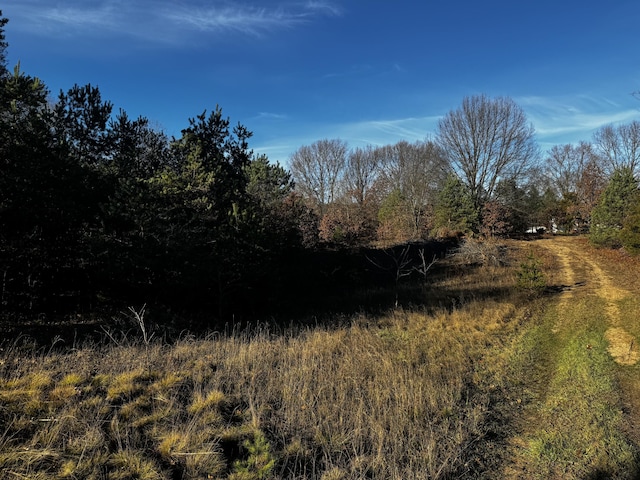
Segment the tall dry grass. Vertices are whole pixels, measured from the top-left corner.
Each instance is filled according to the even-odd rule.
[[[511,292],[515,283],[514,267],[497,263],[466,271],[459,265],[432,282],[436,306],[419,310],[397,309],[379,318],[354,317],[347,326],[274,329],[267,326],[225,335],[212,334],[205,338],[186,337],[168,346],[159,341],[121,339],[118,344],[88,345],[62,352],[28,349],[23,343],[5,344],[0,359],[0,468],[3,478],[86,479],[226,478],[233,479],[285,478],[350,479],[432,479],[485,476],[500,457],[498,443],[505,420],[496,405],[517,405],[508,388],[509,342],[531,316]]]

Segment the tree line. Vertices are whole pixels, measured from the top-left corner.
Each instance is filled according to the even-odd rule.
[[[553,221],[566,228],[592,229],[592,237],[599,243],[636,245],[640,213],[636,196],[640,124],[602,128],[591,143],[553,148],[544,162],[540,162],[533,130],[522,110],[509,98],[470,97],[441,120],[434,140],[351,149],[341,140],[321,140],[298,149],[290,158],[290,170],[249,149],[252,133],[240,123],[233,125],[219,107],[190,118],[178,139],[153,128],[146,117],[132,118],[103,98],[98,87],[76,85],[54,97],[42,81],[22,71],[19,64],[9,70],[6,59],[5,18],[0,14],[0,306],[2,317],[102,312],[144,303],[160,308],[168,317],[214,318],[224,322],[320,299],[341,274],[353,284],[369,280],[344,266],[353,261],[340,248],[372,248],[437,237],[454,238],[463,235],[509,235]]]
[[[538,149],[533,126],[528,122],[523,110],[509,98],[478,95],[465,98],[459,108],[451,111],[440,120],[434,138],[412,143],[402,141],[394,145],[351,149],[341,140],[320,140],[308,146],[301,147],[291,156],[291,170],[296,188],[320,219],[320,236],[323,241],[351,245],[366,243],[392,244],[432,237],[456,237],[474,235],[487,237],[519,235],[539,229],[568,233],[588,233],[593,243],[637,251],[640,247],[638,235],[638,175],[640,168],[640,121],[617,126],[607,125],[596,131],[591,142],[555,146],[543,155]]]
[[[230,318],[230,311],[239,303],[245,313],[265,302],[287,277],[282,270],[283,258],[292,259],[314,236],[315,217],[295,191],[289,172],[248,148],[252,134],[241,124],[232,126],[219,107],[190,119],[178,138],[171,138],[151,127],[147,118],[132,118],[103,99],[97,86],[75,86],[53,98],[43,82],[22,72],[18,63],[11,71],[6,66],[5,18],[0,27],[0,305],[4,315],[66,314],[71,311],[94,312],[101,308],[137,304],[163,305],[167,311],[198,312],[217,318]]]

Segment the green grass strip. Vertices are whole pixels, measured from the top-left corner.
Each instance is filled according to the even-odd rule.
[[[550,363],[548,388],[539,409],[537,427],[529,437],[527,454],[533,471],[541,478],[637,478],[637,452],[624,436],[621,427],[623,419],[615,377],[615,365],[608,352],[604,333],[607,323],[604,313],[605,303],[594,297],[585,297],[563,307],[562,312],[551,308],[545,317],[545,328],[557,331],[552,339],[547,336],[548,342],[539,344],[538,349],[552,356],[556,360]],[[542,339],[547,335],[540,335],[538,339]]]

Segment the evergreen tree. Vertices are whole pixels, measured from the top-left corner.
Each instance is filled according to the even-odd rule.
[[[182,131],[182,137],[173,143],[172,149],[178,163],[183,164],[193,161],[199,163],[206,172],[212,174],[212,188],[208,189],[209,198],[216,203],[216,209],[232,207],[233,203],[242,201],[247,186],[247,178],[244,170],[249,164],[253,153],[248,147],[248,141],[253,134],[240,124],[231,129],[229,119],[222,118],[222,111],[219,106],[207,116],[206,111],[194,119],[189,119],[190,126]]]
[[[526,189],[525,203],[526,213],[526,230],[533,227],[544,226],[548,224],[549,219],[544,215],[545,203],[544,195],[540,193],[540,191],[534,183],[530,183]]]
[[[97,282],[105,287],[110,298],[115,298],[129,305],[142,301],[149,301],[156,272],[160,270],[159,253],[162,243],[156,227],[159,201],[157,193],[152,184],[152,179],[171,164],[168,139],[164,133],[153,130],[144,116],[132,121],[125,112],[121,110],[109,124],[107,130],[108,139],[105,143],[110,147],[107,160],[100,168],[101,188],[105,193],[99,201],[100,217],[99,227],[91,236],[94,249],[100,252],[100,265],[96,268]]]
[[[250,162],[245,168],[247,179],[246,193],[248,197],[247,220],[251,225],[251,233],[257,245],[273,255],[280,255],[285,249],[295,248],[301,244],[301,237],[295,217],[292,213],[287,201],[294,192],[294,184],[291,173],[278,164],[271,164],[266,155],[259,155]]]
[[[162,300],[180,302],[183,307],[196,305],[223,315],[225,307],[234,304],[234,295],[243,288],[252,259],[249,200],[246,190],[248,181],[245,169],[249,164],[252,155],[247,142],[252,133],[240,124],[231,131],[228,119],[223,118],[219,107],[208,116],[205,112],[189,122],[189,127],[183,130],[181,138],[173,140],[170,147],[171,162],[148,181],[152,203],[148,206],[155,214],[144,232],[155,244],[151,249],[155,258],[156,276],[155,283],[163,293]]]
[[[167,137],[163,132],[152,129],[147,118],[140,117],[132,121],[124,110],[120,110],[115,119],[110,122],[108,130],[109,139],[108,144],[110,148],[111,172],[122,178],[129,177],[143,180],[147,180],[156,174],[170,163],[169,144]]]
[[[55,132],[59,144],[67,149],[70,156],[83,165],[98,169],[104,168],[111,158],[110,138],[108,126],[113,107],[112,103],[107,101],[103,102],[99,89],[88,84],[84,86],[75,85],[66,93],[60,92],[57,103],[54,107],[54,118]]]
[[[622,168],[614,171],[609,182],[592,213],[590,232],[590,240],[597,245],[609,246],[614,248],[622,246],[620,232],[627,217],[632,212],[632,206],[638,202],[638,183],[631,168]]]
[[[293,191],[294,187],[291,173],[278,164],[271,164],[266,155],[259,155],[246,165],[245,170],[248,184],[246,190],[250,197],[256,201],[262,206],[267,208],[276,207],[283,202],[286,197]]]
[[[627,251],[635,255],[640,255],[640,195],[636,195],[635,203],[630,208],[630,213],[626,218],[622,229],[620,233],[620,239],[623,246]]]
[[[478,225],[479,215],[469,191],[461,180],[455,174],[451,174],[448,178],[439,194],[435,208],[435,232],[442,231],[453,233],[468,233],[476,229]]]
[[[7,63],[6,54],[8,46],[5,35],[5,27],[8,22],[8,19],[3,17],[1,9],[0,12],[0,77],[6,76],[7,72]]]
[[[22,73],[18,64],[11,75],[5,75],[0,81],[0,202],[1,262],[5,277],[5,302],[17,309],[39,310],[54,309],[63,297],[72,302],[77,301],[80,286],[85,283],[81,266],[87,263],[87,253],[82,243],[83,231],[92,218],[91,202],[87,201],[92,183],[83,170],[67,156],[52,134],[52,115],[47,103],[48,90],[40,80]]]

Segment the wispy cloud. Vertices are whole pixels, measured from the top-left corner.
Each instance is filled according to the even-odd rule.
[[[169,20],[183,25],[187,27],[194,27],[202,31],[212,32],[235,31],[256,36],[260,36],[277,28],[288,28],[306,21],[307,17],[303,12],[295,12],[278,9],[271,9],[236,6],[230,7],[211,7],[204,9],[195,9],[191,7],[185,7],[178,11],[173,8],[165,10],[164,16]]]
[[[323,1],[308,1],[305,5],[306,9],[312,11],[316,11],[321,12],[328,15],[336,16],[340,16],[343,12],[341,8],[334,4],[329,2]]]
[[[401,140],[414,141],[423,140],[432,135],[435,130],[439,117],[430,116],[428,117],[412,117],[399,119],[383,120],[373,120],[344,125],[340,128],[344,133],[354,139],[358,138],[362,141],[368,144],[383,145],[396,143]]]
[[[540,148],[545,151],[556,145],[591,140],[595,130],[607,124],[627,123],[640,117],[640,102],[630,97],[628,105],[605,98],[582,95],[568,97],[522,97],[514,99],[525,111],[535,128]],[[365,120],[357,122],[326,124],[309,126],[303,131],[297,130],[295,134],[283,138],[281,123],[274,132],[272,140],[266,139],[254,150],[266,153],[273,159],[286,162],[290,155],[302,145],[308,145],[322,138],[339,138],[346,141],[351,147],[392,145],[402,140],[411,142],[433,138],[436,132],[438,122],[441,116],[425,116],[388,119]],[[296,126],[292,125],[291,131],[296,131]],[[262,129],[262,133],[268,133],[268,129]]]
[[[595,131],[605,125],[629,122],[640,117],[640,104],[635,108],[630,104],[622,104],[603,97],[596,97],[589,95],[577,95],[569,97],[522,97],[515,100],[525,110],[529,118],[534,125],[542,148],[547,148],[559,143],[576,143],[581,140],[590,141]],[[630,96],[629,100],[634,101]]]
[[[83,30],[94,31],[115,29],[122,19],[127,16],[127,10],[120,8],[119,2],[105,2],[89,6],[75,1],[59,2],[54,5],[47,4],[41,0],[25,0],[19,4],[5,8],[4,14],[8,16],[15,27],[35,33],[44,34]]]
[[[284,114],[281,114],[269,112],[259,112],[255,119],[260,120],[266,119],[269,120],[283,120],[288,118],[288,116]]]
[[[39,35],[62,34],[109,34],[139,37],[165,43],[168,39],[175,41],[197,33],[219,34],[232,32],[257,37],[279,30],[294,27],[321,17],[340,15],[341,10],[331,3],[315,1],[295,4],[280,4],[276,2],[265,2],[260,7],[246,1],[227,2],[223,1],[201,2],[197,0],[184,0],[180,2],[165,0],[139,0],[135,2],[119,0],[105,0],[94,2],[75,0],[61,0],[52,5],[48,0],[22,0],[19,4],[5,8],[5,15],[16,19],[17,27]]]
[[[436,116],[413,117],[383,120],[366,120],[357,122],[313,125],[286,137],[282,136],[282,125],[272,133],[272,139],[263,139],[253,148],[256,152],[268,154],[269,158],[286,163],[293,152],[304,145],[309,145],[318,140],[325,138],[338,138],[347,142],[350,147],[378,146],[391,145],[403,140],[411,142],[421,141],[432,137],[440,117]],[[262,129],[260,134],[270,136],[267,129]]]
[[[111,8],[104,8],[97,10],[88,11],[71,7],[66,8],[56,8],[38,13],[34,14],[34,20],[39,21],[41,26],[46,22],[52,24],[56,24],[74,27],[81,27],[85,28],[98,27],[110,27],[115,26],[115,22],[116,16]]]

